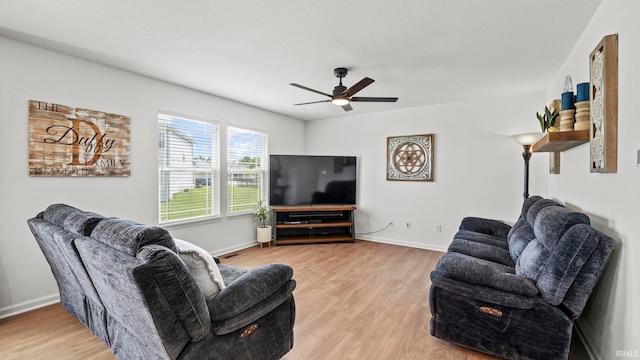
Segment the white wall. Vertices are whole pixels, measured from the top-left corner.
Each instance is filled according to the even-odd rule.
[[[61,202],[108,216],[116,216],[152,225],[158,222],[157,113],[159,109],[218,121],[224,126],[228,123],[269,131],[270,151],[276,153],[300,153],[304,151],[304,122],[184,88],[67,56],[0,37],[0,119],[2,126],[0,133],[0,197],[3,209],[0,230],[0,317],[57,299],[57,288],[48,266],[25,221],[53,203]],[[110,112],[129,116],[131,120],[131,177],[82,178],[56,177],[29,177],[28,172],[28,99],[38,100]],[[214,253],[218,253],[245,246],[255,240],[255,224],[250,216],[240,216],[201,223],[197,225],[168,228],[174,236],[192,241]]]
[[[356,233],[365,233],[381,229],[392,219],[395,227],[374,234],[360,235],[359,238],[443,251],[449,244],[464,216],[480,216],[515,222],[522,204],[523,182],[522,147],[509,137],[515,133],[540,131],[535,112],[543,110],[546,101],[544,92],[408,109],[373,114],[360,115],[310,122],[307,127],[307,152],[313,154],[358,155],[358,209],[356,213]],[[434,133],[434,182],[403,182],[386,180],[386,137]],[[546,188],[547,154],[532,154],[531,165],[530,194],[545,194]],[[411,222],[411,230],[404,229],[405,222]],[[441,225],[441,233],[436,232],[436,225]],[[354,108],[368,106],[363,104],[354,104]]]
[[[561,154],[561,174],[548,176],[549,196],[557,199],[588,213],[595,228],[614,238],[616,245],[614,255],[589,302],[582,317],[578,321],[578,325],[597,358],[608,359],[619,357],[617,351],[629,351],[636,357],[640,357],[640,310],[637,303],[640,293],[640,232],[638,225],[640,211],[640,167],[636,167],[636,153],[640,146],[640,72],[638,68],[640,61],[640,28],[637,17],[640,12],[640,2],[633,0],[604,0],[549,88],[547,98],[558,97],[562,91],[565,75],[571,75],[574,84],[589,80],[589,55],[604,35],[619,33],[618,115],[618,171],[613,174],[592,174],[589,170],[589,144],[583,145]]]

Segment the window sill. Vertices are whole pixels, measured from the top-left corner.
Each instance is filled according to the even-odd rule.
[[[178,220],[167,222],[159,223],[158,226],[169,229],[175,229],[196,226],[201,225],[204,223],[218,222],[221,220],[221,216],[212,216],[202,217],[194,219]]]
[[[232,218],[245,217],[253,214],[252,211],[248,210],[249,211],[235,213],[231,214],[227,214],[227,218]]]

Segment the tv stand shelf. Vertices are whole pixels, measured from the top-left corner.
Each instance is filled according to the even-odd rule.
[[[273,214],[272,223],[274,245],[340,242],[355,242],[354,217],[355,205],[311,205],[309,206],[276,206],[272,207]]]

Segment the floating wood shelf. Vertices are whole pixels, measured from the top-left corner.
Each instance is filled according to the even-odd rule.
[[[579,145],[589,142],[590,130],[583,130],[581,131],[551,132],[547,133],[535,143],[532,145],[531,152],[558,152],[567,150]]]

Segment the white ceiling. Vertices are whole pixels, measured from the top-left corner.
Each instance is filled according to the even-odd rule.
[[[118,0],[100,1],[78,0],[1,0],[0,5],[0,35],[198,90],[303,120],[319,119],[542,90],[546,89],[599,5],[601,0],[331,0],[314,1],[274,0]],[[297,83],[329,94],[338,82],[332,71],[337,67],[348,67],[349,73],[343,82],[347,88],[366,76],[377,81],[360,92],[358,96],[400,97],[397,103],[353,103],[353,111],[347,112],[329,103],[296,106],[292,104],[327,99],[321,95],[293,87],[288,83]]]

